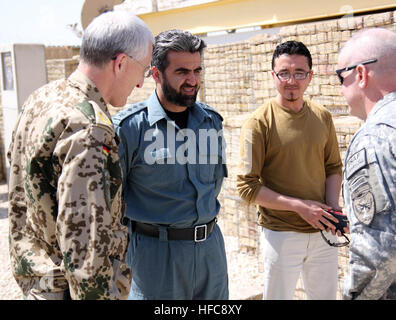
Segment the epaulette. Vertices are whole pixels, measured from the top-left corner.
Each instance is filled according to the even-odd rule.
[[[118,125],[120,125],[122,121],[123,121],[129,117],[130,116],[142,110],[147,108],[147,104],[143,102],[139,102],[139,103],[132,104],[127,108],[123,110],[122,110],[115,115],[113,117],[113,122]]]
[[[199,101],[195,102],[201,107],[206,110],[208,110],[214,113],[220,117],[221,121],[223,121],[224,120],[220,113],[219,113],[213,108],[201,102],[197,102]]]
[[[84,101],[77,105],[77,109],[79,109],[86,117],[92,124],[96,124],[101,125],[108,127],[112,127],[112,122],[108,117],[97,104],[97,103],[91,100],[90,101],[84,100]]]

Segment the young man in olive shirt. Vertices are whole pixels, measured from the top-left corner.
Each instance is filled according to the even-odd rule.
[[[262,228],[262,242],[264,258],[264,290],[263,299],[292,299],[297,281],[301,271],[308,299],[335,299],[337,288],[337,249],[328,245],[321,237],[318,231],[328,229],[327,238],[334,237],[334,227],[325,217],[334,220],[324,209],[340,209],[338,202],[341,185],[341,174],[342,166],[334,126],[331,115],[325,108],[302,97],[312,78],[312,59],[308,50],[302,42],[288,41],[278,46],[274,53],[272,64],[272,74],[278,95],[253,113],[243,125],[241,133],[241,171],[237,178],[237,185],[240,196],[248,202],[257,204],[259,209],[259,224]]]

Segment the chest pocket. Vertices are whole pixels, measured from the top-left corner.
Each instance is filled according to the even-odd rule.
[[[136,172],[136,177],[139,181],[139,183],[152,186],[152,187],[168,189],[170,184],[174,185],[182,183],[186,178],[186,170],[185,165],[179,163],[175,150],[165,147],[154,150],[150,153],[151,159],[148,163],[144,160],[135,168]]]
[[[372,222],[376,214],[386,213],[390,209],[391,205],[388,193],[386,191],[387,189],[386,182],[382,174],[380,165],[374,150],[373,148],[362,149],[351,156],[346,163],[346,182],[350,191],[353,211],[357,219],[362,223],[369,226]]]
[[[223,146],[225,146],[224,140],[216,135],[216,137],[211,137],[204,143],[200,142],[198,150],[198,177],[201,183],[213,183],[220,178],[227,176],[227,169],[225,163],[225,157],[223,154]]]

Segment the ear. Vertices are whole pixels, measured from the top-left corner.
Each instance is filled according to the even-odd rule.
[[[116,58],[116,59],[111,61],[113,61],[113,72],[117,75],[124,70],[125,67],[126,69],[127,64],[127,60],[126,62],[127,57],[123,54],[119,54]]]
[[[368,72],[367,68],[363,65],[360,65],[356,67],[357,72],[358,82],[359,87],[363,89],[367,87],[368,83]]]
[[[309,82],[311,82],[314,72],[315,71],[311,70],[308,76],[309,78]]]
[[[274,71],[272,69],[271,74],[273,78],[274,81],[276,76]]]
[[[157,67],[153,66],[152,69],[152,76],[154,80],[157,84],[161,84],[162,82],[162,73]]]

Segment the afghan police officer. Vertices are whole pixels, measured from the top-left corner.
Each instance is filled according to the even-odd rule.
[[[228,299],[228,277],[224,241],[216,220],[220,207],[217,197],[227,170],[224,157],[222,130],[222,117],[212,108],[195,100],[200,87],[202,51],[206,45],[201,39],[188,32],[173,30],[161,33],[156,37],[152,61],[152,75],[156,83],[156,89],[147,100],[133,105],[113,118],[116,130],[122,140],[119,149],[123,174],[123,192],[126,202],[126,211],[131,237],[127,261],[133,271],[132,286],[129,299]]]
[[[396,34],[386,29],[373,28],[359,31],[347,42],[340,52],[337,73],[342,85],[342,93],[348,102],[351,114],[365,121],[363,125],[355,134],[347,150],[343,175],[343,192],[345,207],[350,223],[351,240],[350,249],[350,272],[344,283],[343,299],[396,299],[396,172]]]
[[[82,41],[80,60],[77,70],[67,79],[49,83],[33,93],[26,102],[16,124],[8,156],[11,164],[9,186],[10,253],[13,274],[27,299],[126,299],[130,290],[131,273],[125,262],[127,243],[127,228],[122,224],[121,173],[117,146],[118,142],[107,106],[107,102],[115,107],[123,106],[134,87],[142,87],[144,80],[144,69],[150,65],[152,50],[153,36],[142,20],[125,11],[105,13],[94,19],[85,31]]]

